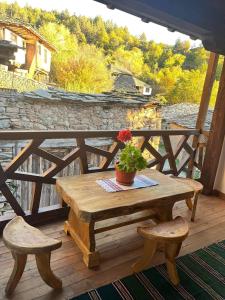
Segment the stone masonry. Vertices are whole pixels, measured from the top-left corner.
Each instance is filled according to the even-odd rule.
[[[95,130],[117,130],[129,127],[136,128],[140,128],[140,123],[142,128],[148,128],[155,129],[160,128],[160,118],[158,114],[158,106],[154,104],[146,106],[148,101],[139,96],[129,96],[129,97],[107,94],[92,95],[84,94],[66,93],[62,91],[52,91],[38,90],[38,91],[26,93],[8,92],[0,92],[0,129],[10,130],[23,129],[30,130],[34,129],[39,130]]]
[[[17,72],[13,72],[2,70],[0,67],[0,88],[15,89],[21,92],[24,91],[31,91],[37,89],[47,89],[47,85],[43,83],[39,82],[16,73]]]

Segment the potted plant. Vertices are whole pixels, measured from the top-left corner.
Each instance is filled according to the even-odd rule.
[[[125,185],[130,185],[134,182],[134,178],[137,170],[139,171],[147,167],[147,162],[145,158],[144,158],[140,149],[135,146],[132,142],[132,135],[130,130],[126,129],[126,130],[120,130],[117,136],[117,140],[124,143],[125,145],[120,154],[119,159],[115,166],[116,174],[116,179],[118,183]]]

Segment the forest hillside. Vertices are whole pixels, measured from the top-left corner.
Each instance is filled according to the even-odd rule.
[[[66,10],[61,12],[55,11],[46,11],[28,6],[24,7],[20,7],[17,3],[11,4],[0,2],[0,18],[8,17],[22,20],[23,22],[31,24],[57,48],[57,52],[53,54],[51,72],[51,80],[61,87],[69,91],[76,91],[92,93],[97,93],[111,90],[113,84],[109,66],[112,65],[132,72],[134,76],[144,81],[152,86],[154,95],[169,104],[183,102],[199,103],[203,86],[209,53],[203,47],[191,48],[189,41],[183,41],[177,40],[173,46],[155,42],[147,39],[144,33],[138,37],[131,34],[127,27],[120,27],[109,21],[104,21],[100,16],[93,19],[88,17],[72,15]],[[213,106],[215,99],[222,64],[220,60],[211,99],[211,106]]]

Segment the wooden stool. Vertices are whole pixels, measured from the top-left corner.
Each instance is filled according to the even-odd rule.
[[[190,210],[192,210],[191,221],[193,221],[194,223],[196,211],[198,198],[199,194],[201,193],[203,189],[203,185],[199,182],[195,180],[189,178],[185,178],[173,176],[170,176],[177,181],[188,185],[193,188],[194,192],[193,203],[192,205],[192,199],[187,199],[185,200],[187,205]]]
[[[18,283],[24,271],[27,259],[27,254],[34,254],[36,258],[37,267],[40,274],[42,278],[47,284],[53,288],[62,288],[62,281],[54,275],[50,267],[50,263],[51,251],[56,249],[61,246],[62,242],[48,237],[39,230],[31,226],[24,221],[22,217],[17,216],[8,223],[4,229],[3,234],[3,240],[7,248],[9,248],[15,261],[14,268],[6,287],[5,291],[7,295],[12,294]]]
[[[168,222],[161,223],[152,227],[139,227],[138,232],[144,239],[144,253],[142,257],[132,266],[134,272],[138,272],[149,266],[150,263],[157,249],[157,244],[162,244],[163,243],[165,251],[166,262],[168,274],[171,281],[174,285],[179,285],[179,277],[177,273],[175,259],[178,255],[183,241],[187,236],[189,231],[189,227],[187,222],[181,217],[177,217],[173,220]]]

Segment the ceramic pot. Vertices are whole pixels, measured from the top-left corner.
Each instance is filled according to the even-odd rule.
[[[136,174],[136,170],[135,172],[126,173],[128,172],[120,171],[118,168],[117,164],[116,163],[115,168],[116,180],[119,184],[126,185],[128,186],[133,184],[135,175]]]

